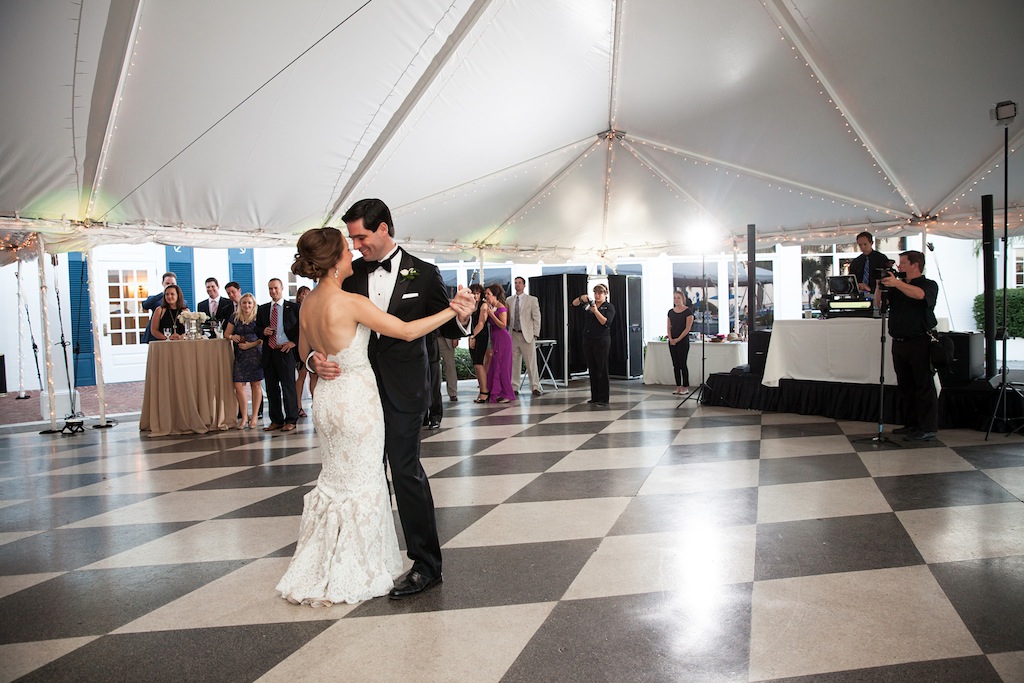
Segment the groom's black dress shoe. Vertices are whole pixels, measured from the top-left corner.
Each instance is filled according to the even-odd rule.
[[[419,594],[436,585],[442,583],[442,577],[439,575],[435,577],[428,577],[414,570],[411,570],[396,581],[394,588],[390,592],[389,597],[392,599],[400,599]]]

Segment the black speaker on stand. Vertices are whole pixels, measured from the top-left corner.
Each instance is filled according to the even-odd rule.
[[[771,330],[751,331],[748,337],[748,352],[750,373],[757,376],[764,376],[766,360],[771,338]]]

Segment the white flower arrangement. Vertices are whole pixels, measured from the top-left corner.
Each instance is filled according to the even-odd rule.
[[[178,315],[178,319],[196,321],[203,324],[205,322],[210,318],[206,313],[197,311],[183,311]]]

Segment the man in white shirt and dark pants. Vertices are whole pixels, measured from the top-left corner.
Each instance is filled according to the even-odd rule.
[[[517,391],[521,381],[522,365],[523,358],[525,358],[532,394],[538,396],[542,395],[537,364],[537,358],[535,342],[539,335],[541,320],[538,298],[525,293],[525,279],[517,276],[514,281],[515,294],[506,301],[509,314],[509,326],[513,343],[512,385]]]

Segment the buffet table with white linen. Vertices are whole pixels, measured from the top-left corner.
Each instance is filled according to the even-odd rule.
[[[878,384],[879,378],[881,320],[868,318],[851,318],[846,319],[774,321],[762,384],[771,387],[778,387],[780,379],[792,379],[863,384]],[[896,385],[896,380],[891,357],[891,340],[886,334],[886,345],[884,357],[885,384]]]
[[[232,382],[233,346],[229,340],[217,339],[152,341],[149,345],[143,403],[140,418],[140,431],[149,431],[152,437],[186,433],[205,433],[209,431],[229,429],[235,424],[238,406]]]
[[[687,362],[691,386],[700,385],[701,379],[702,348],[706,350],[705,374],[709,375],[714,373],[729,372],[735,367],[747,363],[747,342],[712,342],[704,343],[691,341]],[[647,344],[643,376],[645,384],[659,384],[675,386],[675,380],[668,342],[652,341]]]

